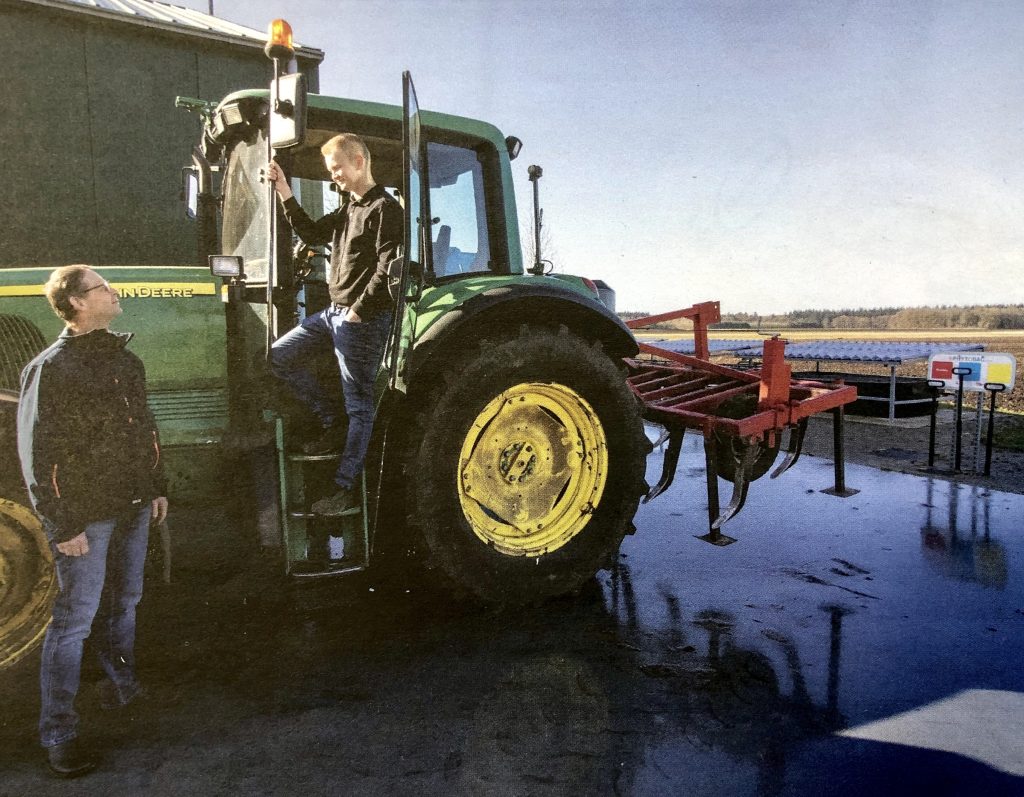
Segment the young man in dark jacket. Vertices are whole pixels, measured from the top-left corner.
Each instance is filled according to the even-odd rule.
[[[135,611],[141,596],[149,524],[166,518],[167,499],[157,430],[146,400],[143,362],[125,348],[132,335],[108,331],[109,323],[121,313],[118,292],[89,266],[77,265],[55,269],[45,288],[53,310],[67,323],[56,342],[30,362],[23,372],[18,414],[18,445],[23,474],[35,509],[50,540],[60,587],[42,649],[40,738],[53,772],[67,778],[92,770],[95,761],[78,745],[74,702],[79,686],[83,642],[95,625],[96,649],[107,678],[101,685],[101,703],[107,708],[123,707],[142,693],[134,668]]]
[[[266,173],[282,201],[285,213],[296,234],[309,245],[332,244],[328,281],[331,303],[325,310],[306,317],[303,322],[274,343],[270,355],[270,370],[293,390],[298,398],[317,416],[323,428],[319,440],[306,447],[307,454],[322,454],[343,451],[335,477],[338,492],[314,503],[311,510],[320,515],[341,515],[357,512],[361,501],[355,486],[363,468],[374,420],[374,381],[383,356],[390,329],[393,307],[387,284],[387,267],[398,255],[403,239],[403,216],[400,204],[373,180],[370,151],[360,137],[346,133],[331,138],[320,148],[333,183],[350,198],[337,210],[314,222],[297,203],[279,165],[272,160]],[[345,407],[340,407],[316,376],[316,353],[332,348],[337,359]],[[346,415],[348,423],[344,441],[341,437],[342,420]]]

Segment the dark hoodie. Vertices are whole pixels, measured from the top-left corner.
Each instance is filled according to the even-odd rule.
[[[146,402],[144,366],[139,358],[125,348],[132,334],[97,330],[74,337],[66,328],[56,342],[33,359],[22,372],[18,419],[18,448],[24,477],[35,511],[50,524],[54,542],[63,542],[80,534],[89,523],[115,517],[167,493],[157,429]]]

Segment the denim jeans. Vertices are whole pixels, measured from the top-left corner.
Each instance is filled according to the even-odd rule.
[[[374,414],[374,382],[382,360],[391,324],[391,313],[382,313],[367,321],[349,322],[344,319],[348,309],[333,305],[309,317],[274,343],[271,350],[270,365],[273,374],[287,383],[295,394],[316,416],[324,427],[330,427],[337,422],[342,411],[348,416],[348,430],[344,449],[335,477],[335,482],[344,488],[351,488],[361,472],[372,433]],[[316,354],[332,347],[338,361],[344,407],[332,399],[330,386],[322,385],[316,374]]]
[[[121,517],[91,523],[85,528],[89,549],[83,556],[68,556],[59,552],[51,542],[59,585],[59,591],[42,648],[40,679],[41,692],[40,739],[43,747],[50,747],[76,738],[78,721],[74,703],[79,688],[83,643],[94,629],[97,653],[102,667],[122,702],[130,700],[139,690],[134,664],[134,647],[136,623],[136,607],[141,598],[151,510],[150,501],[144,501],[142,509],[130,511]]]

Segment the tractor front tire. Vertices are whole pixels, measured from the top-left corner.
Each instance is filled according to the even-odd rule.
[[[417,531],[429,566],[439,571],[459,590],[491,604],[530,605],[558,595],[574,592],[614,559],[646,487],[644,476],[648,446],[637,401],[628,388],[620,364],[564,327],[559,331],[523,327],[518,337],[482,343],[479,350],[450,363],[441,384],[426,400],[416,420],[416,435],[405,472],[410,525]]]
[[[25,505],[0,497],[0,671],[13,665],[34,649],[41,641],[50,620],[52,605],[58,591],[58,583],[50,548],[40,522]]]

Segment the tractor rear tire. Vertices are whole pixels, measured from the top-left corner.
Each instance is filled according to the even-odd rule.
[[[422,403],[405,472],[409,520],[425,550],[427,566],[440,571],[455,588],[490,604],[531,605],[555,596],[575,592],[600,569],[611,565],[647,486],[644,477],[649,444],[644,433],[639,404],[629,390],[619,363],[564,327],[558,332],[524,326],[518,337],[482,343],[479,350],[449,363],[441,385]]]

